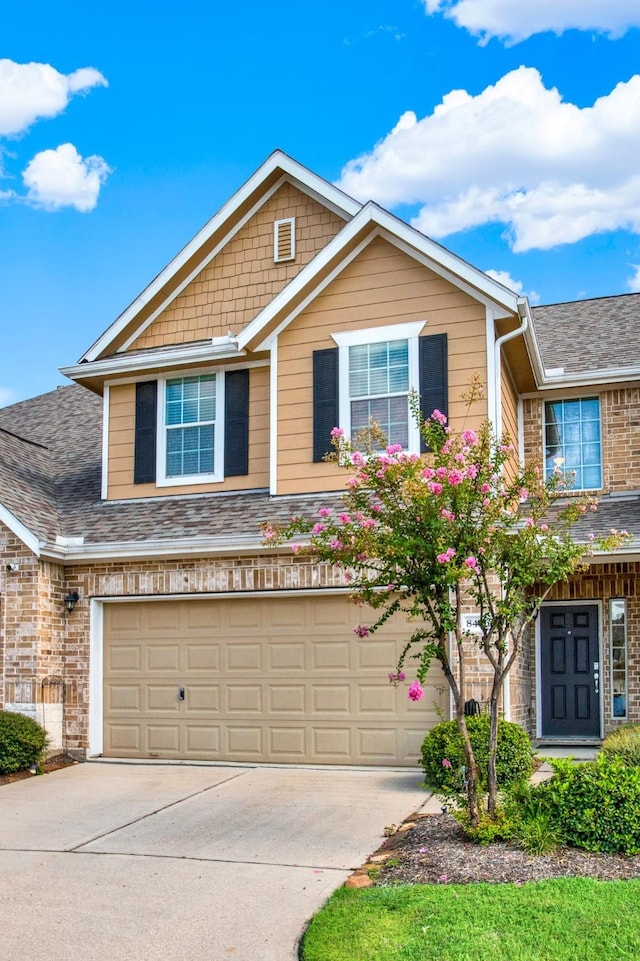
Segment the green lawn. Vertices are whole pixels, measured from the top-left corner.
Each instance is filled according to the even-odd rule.
[[[413,885],[337,891],[312,921],[303,941],[302,961],[619,961],[640,958],[640,880],[604,882],[587,879],[559,879],[516,886],[506,884],[436,885]]]

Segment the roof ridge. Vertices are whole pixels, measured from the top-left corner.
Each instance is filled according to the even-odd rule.
[[[51,453],[51,448],[48,446],[32,440],[0,426],[0,432],[16,439],[20,441],[47,451]]]

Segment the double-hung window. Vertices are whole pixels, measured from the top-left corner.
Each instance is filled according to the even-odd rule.
[[[223,378],[215,373],[164,380],[164,389],[159,411],[161,418],[159,434],[159,476],[164,484],[176,484],[207,480],[216,480],[221,472],[221,423]]]
[[[602,451],[599,397],[545,401],[545,471],[548,478],[557,468],[567,475],[573,489],[580,490],[598,489],[602,487]]]
[[[419,433],[409,408],[409,394],[412,389],[419,390],[418,336],[425,324],[421,322],[336,334],[332,337],[339,347],[340,423],[351,437],[375,422],[383,432],[388,444],[399,444],[405,450],[419,452],[420,442]]]

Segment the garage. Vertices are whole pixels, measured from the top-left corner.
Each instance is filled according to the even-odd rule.
[[[228,761],[374,765],[415,765],[424,733],[448,710],[448,698],[439,665],[432,665],[423,701],[410,703],[404,684],[397,690],[386,680],[407,638],[407,622],[399,616],[370,638],[357,638],[352,631],[359,614],[344,594],[308,593],[168,599],[103,604],[103,699],[104,703],[103,748],[104,756]]]

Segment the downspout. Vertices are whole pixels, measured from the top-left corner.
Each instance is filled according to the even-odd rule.
[[[502,345],[522,334],[527,330],[529,323],[529,318],[528,303],[526,298],[519,298],[517,302],[518,314],[522,324],[516,329],[504,334],[495,341],[494,348],[494,368],[496,399],[496,405],[494,429],[497,436],[500,437],[502,433],[502,414],[501,391],[501,357]]]
[[[526,298],[519,298],[517,302],[518,314],[522,323],[518,328],[503,335],[496,340],[494,346],[495,402],[495,422],[494,427],[497,438],[502,436],[501,370],[501,353],[503,344],[524,333],[528,329],[529,317],[528,305]],[[503,694],[503,707],[505,720],[511,720],[510,674],[504,679]]]

